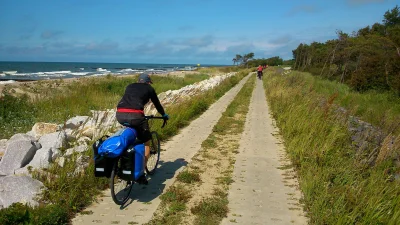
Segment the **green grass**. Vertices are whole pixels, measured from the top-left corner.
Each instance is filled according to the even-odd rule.
[[[182,217],[180,213],[186,209],[186,204],[191,197],[191,193],[187,188],[182,185],[177,185],[175,186],[170,186],[168,189],[160,198],[162,200],[162,204],[164,208],[164,213],[162,217],[157,217],[153,218],[150,222],[145,224],[151,225],[154,224],[164,224],[169,225],[180,224],[182,221]]]
[[[201,181],[200,176],[200,174],[198,172],[185,170],[178,174],[177,179],[177,180],[181,182],[190,184],[192,183],[199,182]]]
[[[204,199],[199,203],[191,209],[191,213],[192,213],[197,216],[194,224],[219,224],[221,219],[222,218],[226,217],[229,210],[228,207],[228,201],[227,197],[224,197],[219,196],[215,197],[212,197]]]
[[[307,92],[312,91],[327,98],[334,97],[334,103],[345,108],[350,111],[351,114],[359,117],[363,120],[380,127],[388,133],[392,132],[396,134],[400,134],[400,100],[399,96],[392,92],[388,92],[370,91],[362,93],[354,91],[348,86],[335,81],[331,81],[318,77],[313,76],[308,73],[293,72],[288,78],[288,82],[296,82],[296,84],[301,86],[304,94],[307,94]]]
[[[369,93],[361,94],[352,92],[343,85],[314,78],[307,74],[296,72],[290,75],[284,76],[268,73],[264,78],[265,89],[271,110],[283,137],[287,151],[294,165],[298,171],[300,182],[300,187],[304,195],[304,202],[311,224],[400,224],[400,183],[392,178],[400,170],[391,159],[373,167],[368,166],[362,163],[362,159],[356,157],[356,150],[352,148],[351,137],[345,122],[347,115],[337,114],[333,104],[322,104],[324,101],[347,107],[352,112],[356,113],[368,122],[374,123],[368,120],[368,114],[360,113],[362,108],[367,109],[378,118],[382,118],[384,114],[393,116],[385,118],[394,118],[398,116],[395,112],[399,106],[396,99],[385,99],[379,95],[374,96]],[[380,109],[386,105],[390,106],[389,110]],[[380,123],[385,130],[389,128],[384,123]],[[339,93],[335,99],[333,93]],[[345,105],[346,101],[353,104]],[[369,101],[366,100],[377,97]]]

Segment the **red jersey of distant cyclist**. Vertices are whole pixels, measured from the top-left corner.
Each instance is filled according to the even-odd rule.
[[[258,69],[258,71],[263,71],[263,67],[261,66],[259,66]]]

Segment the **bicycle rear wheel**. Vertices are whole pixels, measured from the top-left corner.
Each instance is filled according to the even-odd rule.
[[[122,167],[121,162],[121,158],[117,158],[114,162],[113,168],[111,173],[110,182],[111,195],[113,200],[117,205],[121,205],[125,203],[129,198],[133,185],[133,181],[126,181],[121,179],[118,175],[121,170]]]
[[[154,131],[151,132],[150,149],[150,154],[149,158],[147,162],[146,169],[147,174],[151,175],[154,174],[158,164],[160,156],[160,143],[158,135],[158,133]]]

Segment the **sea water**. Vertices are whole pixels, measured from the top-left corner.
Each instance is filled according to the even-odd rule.
[[[11,80],[36,80],[49,79],[70,78],[86,76],[101,76],[109,74],[116,75],[122,75],[146,72],[150,72],[156,74],[179,70],[194,70],[197,66],[193,64],[150,64],[128,63],[94,63],[72,62],[0,62],[0,80],[4,81]],[[201,65],[206,67],[211,65]]]

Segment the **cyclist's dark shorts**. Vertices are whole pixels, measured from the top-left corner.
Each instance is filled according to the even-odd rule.
[[[262,76],[263,74],[263,72],[262,71],[258,71],[258,76]]]
[[[118,122],[122,125],[127,126],[135,128],[138,134],[137,138],[142,142],[146,142],[151,139],[151,135],[148,122],[149,121],[144,118],[143,114],[138,113],[134,113],[116,112],[116,118]]]

